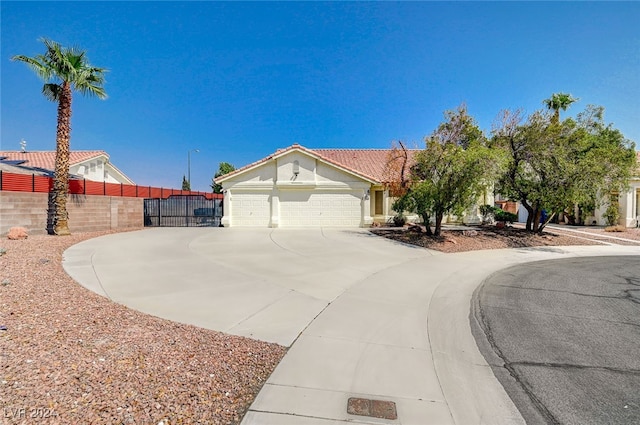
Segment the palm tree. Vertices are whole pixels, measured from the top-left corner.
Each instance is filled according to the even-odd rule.
[[[571,94],[565,93],[554,93],[550,98],[543,101],[543,102],[549,110],[553,110],[554,112],[552,119],[552,122],[559,123],[559,112],[561,108],[564,111],[573,103],[580,100],[571,96]]]
[[[26,63],[45,83],[42,89],[42,93],[47,99],[58,103],[57,114],[56,153],[54,183],[53,190],[55,210],[53,220],[53,233],[57,235],[69,235],[68,216],[66,206],[69,183],[69,163],[72,93],[74,89],[84,95],[95,96],[104,100],[107,96],[103,86],[106,69],[94,67],[89,63],[85,52],[74,47],[70,48],[64,48],[58,43],[44,38],[40,40],[46,45],[46,53],[30,57],[19,55],[12,57],[12,61],[20,61]]]

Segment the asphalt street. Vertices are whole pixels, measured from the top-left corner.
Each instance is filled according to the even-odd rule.
[[[528,424],[640,424],[640,256],[613,256],[609,257],[585,257],[542,261],[514,266],[491,275],[474,293],[471,317],[472,330],[481,352]]]

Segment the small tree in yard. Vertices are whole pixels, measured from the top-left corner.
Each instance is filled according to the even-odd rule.
[[[618,201],[614,197],[610,197],[609,204],[603,216],[605,219],[608,226],[613,226],[617,225],[619,220],[620,216]]]
[[[431,228],[431,222],[433,211],[435,196],[432,195],[433,185],[425,184],[418,182],[411,185],[406,191],[404,195],[396,199],[392,206],[393,210],[401,212],[408,211],[418,214],[421,218],[426,230],[426,235],[433,235]]]
[[[430,222],[433,218],[435,226],[433,236],[440,236],[444,216],[448,214],[459,215],[476,203],[479,196],[493,177],[498,161],[493,151],[487,147],[485,137],[471,116],[467,114],[466,106],[462,105],[457,110],[445,112],[445,121],[426,140],[426,148],[414,156],[414,163],[410,168],[410,183],[406,191],[397,202],[396,206],[405,208],[420,215],[423,219],[427,232],[431,233]]]
[[[211,186],[214,193],[222,193],[222,185],[215,182],[215,179],[222,176],[227,174],[235,170],[235,168],[232,164],[225,162],[220,162],[218,171],[215,173]]]

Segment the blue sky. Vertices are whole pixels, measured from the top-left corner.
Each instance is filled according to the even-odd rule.
[[[56,106],[41,95],[41,82],[24,64],[8,60],[15,54],[36,55],[44,51],[40,36],[83,48],[94,65],[108,68],[105,101],[74,96],[71,147],[77,150],[107,150],[113,163],[139,184],[178,188],[187,169],[188,151],[199,148],[200,152],[191,154],[192,188],[209,191],[210,180],[222,160],[240,167],[296,142],[310,148],[388,148],[394,139],[419,144],[443,120],[443,111],[464,103],[487,133],[501,108],[522,108],[528,113],[543,107],[542,100],[557,92],[568,92],[581,99],[566,114],[573,115],[589,104],[606,106],[605,118],[632,140],[640,143],[640,3],[636,2],[282,2],[232,3],[202,2],[1,2],[1,123],[0,150],[17,150],[23,137],[31,150],[55,150]]]

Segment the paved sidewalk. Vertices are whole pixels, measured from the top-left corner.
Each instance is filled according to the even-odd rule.
[[[87,287],[125,305],[158,316],[221,331],[276,342],[291,347],[257,397],[242,424],[340,424],[344,423],[391,424],[515,424],[524,422],[477,348],[468,322],[472,292],[491,273],[514,264],[538,260],[587,255],[640,254],[639,247],[597,246],[481,251],[456,254],[442,254],[376,237],[363,230],[311,229],[152,229],[136,232],[111,235],[78,244],[65,252],[64,267],[71,276]],[[395,402],[398,419],[383,419],[347,413],[347,400],[352,397]]]

